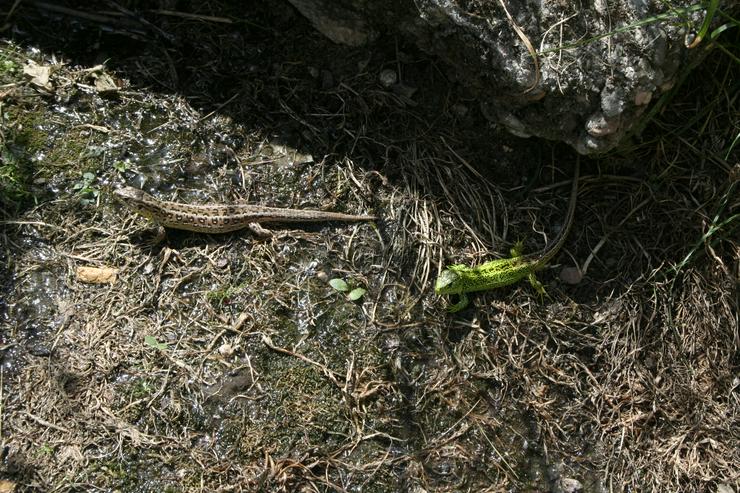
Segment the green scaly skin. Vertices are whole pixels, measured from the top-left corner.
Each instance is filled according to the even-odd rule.
[[[576,202],[579,173],[579,160],[577,160],[575,168],[568,208],[564,226],[552,244],[545,249],[542,253],[533,255],[522,255],[522,245],[519,241],[512,249],[510,258],[493,260],[476,267],[470,267],[463,265],[452,265],[443,270],[437,279],[435,285],[435,292],[440,295],[456,295],[460,298],[458,302],[448,307],[448,311],[456,312],[465,308],[469,302],[468,293],[498,288],[513,284],[527,277],[538,293],[544,296],[545,292],[544,288],[535,276],[535,272],[541,269],[556,255],[563,245],[572,225]]]

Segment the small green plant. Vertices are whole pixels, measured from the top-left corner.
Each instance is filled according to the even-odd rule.
[[[113,163],[113,167],[117,172],[122,173],[123,173],[129,169],[129,164],[124,161],[119,160]]]
[[[329,281],[330,286],[338,292],[347,293],[347,298],[351,301],[356,301],[362,298],[367,291],[365,288],[359,287],[352,288],[347,282],[342,279],[338,278],[334,278]]]
[[[165,351],[163,350],[167,350],[168,347],[166,343],[159,342],[154,336],[147,335],[144,339],[144,343],[149,346],[155,349]]]
[[[208,292],[206,295],[207,300],[215,307],[219,307],[229,303],[234,297],[244,289],[245,284],[241,284],[237,286],[225,285],[217,289]]]
[[[80,200],[83,205],[87,205],[96,201],[99,195],[100,191],[98,187],[94,185],[96,178],[95,174],[88,172],[84,172],[81,179],[73,185],[73,190],[77,191],[78,195],[81,197]]]
[[[153,392],[153,388],[149,381],[143,379],[135,381],[131,388],[131,394],[132,398],[137,399],[145,398],[150,396]]]
[[[49,455],[53,454],[54,450],[51,446],[47,444],[42,444],[44,445],[39,446],[38,451],[39,455]]]
[[[6,59],[0,62],[0,72],[6,73],[13,74],[18,71],[19,66],[14,61]]]
[[[2,201],[4,196],[7,200],[20,201],[28,195],[26,188],[28,180],[28,174],[25,167],[20,159],[6,146],[0,147],[0,201]]]

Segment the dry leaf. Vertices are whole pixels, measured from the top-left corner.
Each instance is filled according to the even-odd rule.
[[[114,79],[110,75],[105,73],[101,73],[96,75],[95,82],[95,88],[98,93],[102,95],[116,93],[119,89]]]
[[[4,480],[0,480],[0,493],[12,493],[15,491],[16,485],[15,483],[10,481]]]
[[[79,281],[87,283],[98,284],[110,283],[111,284],[115,283],[119,269],[104,267],[103,268],[91,267],[78,267],[76,274]]]
[[[110,129],[106,127],[97,125],[89,124],[83,124],[80,126],[87,128],[89,128],[96,131],[107,134],[110,132]]]
[[[0,91],[0,101],[3,101],[4,99],[12,97],[16,91],[16,87],[10,87],[10,88],[6,90]]]
[[[31,78],[30,83],[39,88],[48,91],[52,91],[53,88],[50,82],[50,75],[51,67],[47,65],[38,65],[35,61],[30,61],[22,68],[25,75]]]

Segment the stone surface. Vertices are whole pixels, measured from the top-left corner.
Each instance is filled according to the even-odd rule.
[[[374,39],[377,33],[372,30],[369,23],[365,19],[365,8],[355,8],[354,3],[361,4],[365,2],[347,2],[327,0],[291,0],[291,2],[302,14],[308,18],[319,31],[334,42],[351,46],[361,46]]]
[[[567,142],[583,154],[602,152],[611,149],[639,121],[641,116],[660,93],[672,87],[691,59],[701,55],[702,47],[686,48],[693,32],[701,25],[705,12],[686,0],[667,2],[656,0],[597,0],[592,3],[564,2],[527,2],[523,0],[375,0],[290,0],[318,29],[332,40],[353,46],[382,41],[378,33],[401,33],[412,39],[421,48],[445,61],[451,75],[475,90],[486,116],[518,136],[535,136]]]
[[[560,481],[560,488],[563,493],[579,493],[583,491],[583,487],[580,481],[572,478],[562,478]]]

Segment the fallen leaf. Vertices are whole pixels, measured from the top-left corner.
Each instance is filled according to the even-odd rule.
[[[106,127],[97,125],[89,124],[83,124],[80,126],[87,128],[103,133],[108,134],[111,130]]]
[[[110,75],[105,73],[101,73],[96,76],[95,81],[95,88],[98,93],[102,95],[107,95],[115,93],[119,90],[118,86],[115,81]]]
[[[0,92],[0,101],[4,100],[4,99],[12,97],[16,91],[16,87],[9,87],[11,88],[1,91]]]
[[[362,288],[354,288],[348,295],[348,297],[351,301],[355,301],[361,298],[366,293],[366,289]]]
[[[349,290],[349,287],[347,283],[343,280],[338,278],[334,278],[329,281],[330,286],[336,290],[341,292],[345,292]]]
[[[119,270],[114,268],[105,267],[101,268],[93,267],[78,267],[76,274],[79,281],[87,283],[98,284],[102,284],[107,283],[112,284],[116,281]]]
[[[51,67],[47,65],[38,65],[35,61],[30,61],[22,68],[25,75],[31,78],[30,83],[37,87],[46,91],[52,91],[53,87],[50,81],[50,77]]]
[[[159,342],[154,336],[147,335],[144,339],[144,343],[153,348],[160,350],[165,350],[167,349],[167,345],[168,344]]]
[[[10,481],[4,480],[0,480],[0,493],[12,493],[15,491],[16,485],[15,483]]]

